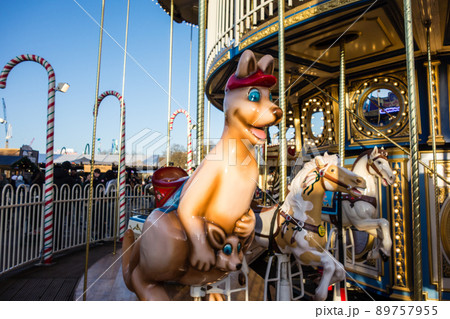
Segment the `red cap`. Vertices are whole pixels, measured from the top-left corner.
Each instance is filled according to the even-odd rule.
[[[238,78],[235,73],[228,79],[225,89],[225,91],[231,90],[242,87],[253,86],[271,87],[276,84],[277,80],[276,77],[270,74],[264,74],[259,68],[255,73],[247,77],[243,78]]]

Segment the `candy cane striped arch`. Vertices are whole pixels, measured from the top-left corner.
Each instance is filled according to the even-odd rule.
[[[46,148],[45,184],[44,187],[44,200],[45,204],[44,209],[44,223],[43,227],[44,231],[44,238],[43,261],[46,264],[50,264],[52,260],[53,248],[53,171],[54,165],[53,161],[54,147],[54,117],[55,95],[55,73],[50,63],[43,58],[33,54],[26,54],[17,56],[9,61],[4,67],[0,74],[0,88],[6,88],[6,81],[10,71],[18,64],[25,61],[32,61],[41,64],[46,70],[48,74],[48,92],[47,113]]]
[[[189,114],[186,110],[182,109],[177,109],[172,115],[170,118],[169,125],[169,129],[172,130],[173,128],[173,123],[175,118],[178,114],[183,113],[186,117],[188,122],[187,129],[187,135],[188,139],[187,144],[187,171],[188,175],[191,175],[193,171],[192,158],[193,157],[192,150],[191,132],[192,124],[191,118]]]
[[[99,95],[97,100],[98,108],[104,98],[110,95],[117,97],[121,105],[121,125],[120,132],[121,130],[120,144],[119,148],[120,150],[120,154],[119,177],[118,181],[119,199],[119,237],[122,241],[125,230],[125,216],[126,218],[125,209],[125,185],[126,181],[125,172],[125,112],[125,103],[121,95],[116,91],[112,90],[108,90]]]

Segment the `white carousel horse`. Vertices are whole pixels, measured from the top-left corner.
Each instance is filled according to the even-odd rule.
[[[338,155],[328,155],[326,152],[324,156],[318,156],[312,161],[305,164],[303,168],[292,181],[289,194],[281,207],[276,206],[256,214],[255,240],[249,250],[257,250],[258,246],[268,248],[271,242],[282,254],[293,254],[299,264],[323,267],[323,275],[315,292],[315,300],[325,300],[328,294],[328,286],[344,279],[345,275],[344,267],[326,250],[325,230],[322,225],[321,216],[323,198],[325,191],[334,191],[349,192],[355,196],[362,194],[357,188],[365,188],[365,182],[363,178],[345,168],[338,166]],[[273,222],[272,233],[270,229]]]
[[[384,149],[379,150],[376,146],[373,150],[368,150],[360,154],[353,165],[352,171],[361,176],[366,180],[367,186],[365,190],[361,190],[364,195],[358,198],[350,195],[344,195],[342,203],[343,219],[342,223],[344,228],[354,225],[358,230],[367,232],[378,239],[377,246],[368,253],[368,259],[375,259],[380,257],[386,262],[391,254],[392,241],[390,234],[390,226],[388,221],[383,218],[379,218],[377,208],[378,204],[378,187],[376,181],[377,178],[381,180],[382,185],[386,187],[394,183],[394,175],[387,158],[388,154]],[[330,222],[330,215],[322,214],[322,220]]]

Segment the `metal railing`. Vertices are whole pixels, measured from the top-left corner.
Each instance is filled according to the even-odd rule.
[[[208,14],[207,56],[206,67],[207,71],[211,67],[214,60],[222,51],[230,46],[237,46],[240,42],[242,36],[248,31],[265,21],[274,17],[274,3],[276,5],[276,1],[272,0],[218,0],[214,1],[209,1]],[[293,0],[287,0],[287,6],[293,6]]]
[[[41,260],[43,248],[43,211],[44,205],[42,188],[37,185],[29,186],[21,185],[16,190],[10,185],[6,185],[0,195],[0,276],[5,273],[25,264]],[[64,185],[59,188],[54,185],[54,213],[53,230],[54,236],[53,249],[54,253],[85,245],[88,208],[89,186],[75,185],[71,187]],[[99,184],[94,191],[91,230],[91,242],[95,242],[107,240],[113,240],[116,203],[116,186],[112,185],[105,189],[105,185]],[[137,185],[133,187],[126,185],[126,219],[127,223],[133,210],[153,208],[154,198],[148,191],[148,187]]]

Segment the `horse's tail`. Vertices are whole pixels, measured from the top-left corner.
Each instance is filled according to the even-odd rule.
[[[138,247],[132,247],[135,241],[134,234],[133,230],[129,229],[125,232],[122,247],[123,254],[122,257],[122,272],[124,281],[126,285],[129,290],[135,292],[132,286],[131,277],[132,272],[137,264],[137,262],[133,262],[133,265],[130,266],[130,262],[132,255],[133,250]],[[135,254],[136,257],[139,257],[139,254]]]

